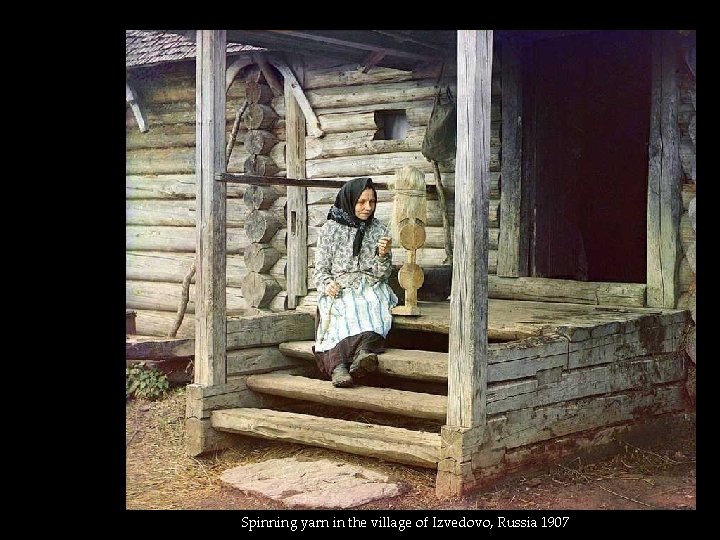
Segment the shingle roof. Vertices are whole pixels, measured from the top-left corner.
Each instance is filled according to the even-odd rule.
[[[196,45],[193,41],[178,34],[144,30],[126,30],[126,67],[144,66],[161,63],[195,58],[196,50]],[[256,50],[263,50],[256,47],[234,43],[227,43],[227,53],[233,53]]]

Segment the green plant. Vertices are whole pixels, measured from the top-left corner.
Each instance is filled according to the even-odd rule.
[[[144,361],[126,367],[126,398],[133,396],[146,399],[157,399],[163,396],[168,389],[169,385],[166,375],[156,369],[147,367]]]

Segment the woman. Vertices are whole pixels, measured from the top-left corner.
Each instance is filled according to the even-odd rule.
[[[340,190],[319,234],[315,258],[315,283],[319,293],[314,351],[319,369],[337,387],[350,387],[354,381],[377,369],[377,353],[384,351],[384,341],[390,329],[392,320],[391,310],[399,301],[387,282],[392,270],[391,239],[386,229],[374,215],[378,199],[371,178],[356,178],[347,182]]]

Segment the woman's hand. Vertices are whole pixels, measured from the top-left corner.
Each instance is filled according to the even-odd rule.
[[[381,237],[378,242],[377,246],[378,248],[378,252],[379,256],[385,256],[390,252],[391,248],[391,241],[392,241],[390,237]]]
[[[338,294],[340,290],[340,286],[337,282],[333,281],[326,285],[325,292],[328,296],[334,297]]]

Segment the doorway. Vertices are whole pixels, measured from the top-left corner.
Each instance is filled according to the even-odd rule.
[[[525,68],[526,103],[524,116],[533,123],[523,122],[524,136],[535,161],[526,159],[535,201],[534,226],[530,259],[532,274],[538,276],[589,281],[646,283],[646,241],[648,157],[651,93],[651,44],[649,31],[596,31],[558,38],[539,39],[528,47]]]

